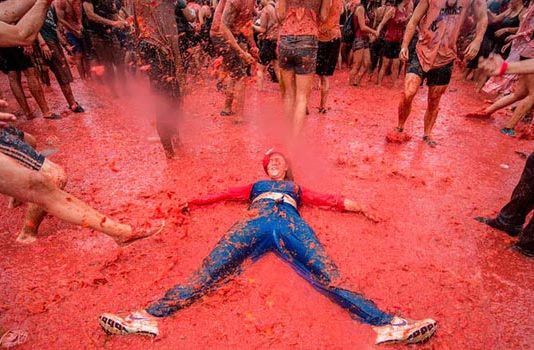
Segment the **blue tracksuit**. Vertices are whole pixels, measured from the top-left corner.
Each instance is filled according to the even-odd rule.
[[[183,308],[188,306],[214,288],[222,280],[231,275],[239,272],[241,264],[248,258],[255,260],[271,250],[294,267],[296,271],[322,293],[351,313],[352,316],[362,322],[373,325],[383,325],[391,322],[392,316],[378,309],[376,305],[359,294],[336,286],[335,282],[338,277],[337,267],[328,256],[313,231],[300,216],[299,211],[290,204],[269,199],[261,199],[251,204],[251,208],[259,213],[253,218],[236,223],[220,241],[204,261],[202,266],[186,284],[178,285],[168,291],[163,298],[149,306],[146,311],[155,317],[166,317]],[[301,205],[301,193],[295,182],[266,180],[254,183],[250,195],[251,201],[259,195],[268,192],[284,193],[294,199],[297,204]]]

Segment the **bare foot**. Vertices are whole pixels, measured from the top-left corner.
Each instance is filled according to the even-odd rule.
[[[36,235],[34,233],[28,232],[23,229],[23,230],[19,235],[16,240],[18,243],[27,244],[31,244],[35,242],[37,238],[36,239]]]
[[[161,232],[165,226],[165,221],[162,221],[160,225],[155,228],[145,230],[141,231],[132,232],[131,234],[127,236],[114,238],[115,242],[120,246],[126,246],[138,240],[146,238],[157,234]]]

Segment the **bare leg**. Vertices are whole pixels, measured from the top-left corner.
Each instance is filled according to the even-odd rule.
[[[286,117],[290,120],[293,125],[294,123],[294,116],[296,93],[296,82],[295,73],[292,71],[281,69],[281,81],[284,87],[283,92],[284,109]]]
[[[430,136],[432,130],[436,120],[439,110],[439,106],[440,100],[443,94],[447,90],[448,85],[444,85],[440,86],[433,86],[429,87],[428,96],[428,104],[424,119],[424,135],[429,145],[435,145],[435,142],[431,141]]]
[[[421,83],[421,79],[417,74],[407,73],[405,81],[405,89],[398,108],[398,130],[403,131],[406,122],[411,112],[412,105],[413,99],[418,91]]]
[[[363,63],[364,55],[364,50],[360,49],[352,51],[352,66],[351,70],[349,74],[349,84],[356,86],[358,85],[355,80],[356,77]]]
[[[13,94],[19,105],[28,119],[32,119],[33,115],[24,93],[21,82],[21,73],[13,71],[8,73],[8,78],[11,90],[12,90]]]
[[[257,82],[259,91],[263,91],[264,89],[264,77],[266,69],[266,66],[259,64],[258,63],[257,72]]]
[[[400,60],[398,59],[393,59],[392,62],[392,73],[393,85],[396,86],[396,82],[398,81],[400,74]]]
[[[527,86],[527,82],[525,78],[527,78],[532,75],[520,75],[518,83],[516,89],[513,93],[503,97],[494,102],[493,104],[487,107],[484,111],[486,114],[490,115],[496,111],[506,107],[526,97],[530,93]]]
[[[42,86],[40,82],[35,68],[29,68],[23,72],[27,79],[29,89],[31,93],[45,117],[49,116],[51,113],[43,91]]]
[[[75,197],[61,190],[42,174],[23,167],[7,156],[0,154],[0,193],[12,196],[22,201],[37,204],[50,214],[70,223],[94,229],[109,235],[117,241],[123,241],[130,237],[132,233],[132,228],[128,225],[118,223],[100,213]]]
[[[71,90],[70,84],[66,84],[64,85],[60,85],[61,90],[67,102],[68,102],[69,108],[72,108],[76,106],[78,104],[77,103],[73,95],[72,88]]]
[[[235,79],[231,77],[228,77],[229,81],[226,86],[225,89],[225,104],[222,113],[225,114],[231,114],[232,112],[234,97]]]
[[[234,94],[236,103],[235,112],[234,122],[239,123],[243,121],[244,106],[245,100],[245,89],[246,87],[245,82],[245,78],[241,78],[237,80],[236,79],[234,86]]]
[[[305,75],[295,75],[296,87],[295,101],[294,120],[294,125],[293,134],[295,137],[299,134],[302,129],[306,115],[306,110],[313,83],[314,74],[309,74]]]
[[[28,211],[27,211],[22,230],[17,239],[18,242],[27,244],[35,241],[39,227],[46,215],[46,212],[39,206],[33,203],[29,203]],[[48,180],[60,189],[65,187],[67,180],[67,176],[62,168],[47,159],[44,163],[40,171]]]
[[[326,76],[320,76],[321,89],[321,93],[320,110],[324,112],[326,112],[326,106],[327,100],[329,93],[329,78]]]
[[[360,85],[360,83],[364,75],[368,70],[370,66],[371,61],[370,54],[370,50],[368,49],[363,49],[363,58],[362,63],[357,76],[356,79],[355,83],[356,85]]]
[[[531,110],[534,105],[534,74],[529,74],[527,75],[521,75],[520,78],[523,83],[525,88],[527,92],[527,96],[519,103],[514,111],[512,118],[506,123],[505,128],[513,129],[522,118]]]
[[[391,59],[389,59],[384,56],[382,57],[383,59],[382,64],[379,71],[378,76],[377,83],[380,87],[381,86],[383,79],[384,76],[387,69],[391,63]]]

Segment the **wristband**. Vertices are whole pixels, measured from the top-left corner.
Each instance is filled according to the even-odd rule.
[[[503,62],[499,71],[499,76],[503,76],[506,72],[508,67],[508,63],[507,61],[503,61]]]

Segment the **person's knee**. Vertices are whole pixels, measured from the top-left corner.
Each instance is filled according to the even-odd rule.
[[[32,202],[39,205],[44,206],[52,199],[51,196],[57,188],[53,181],[49,178],[43,174],[37,172],[33,172],[28,181],[28,193],[30,198],[32,198]]]

